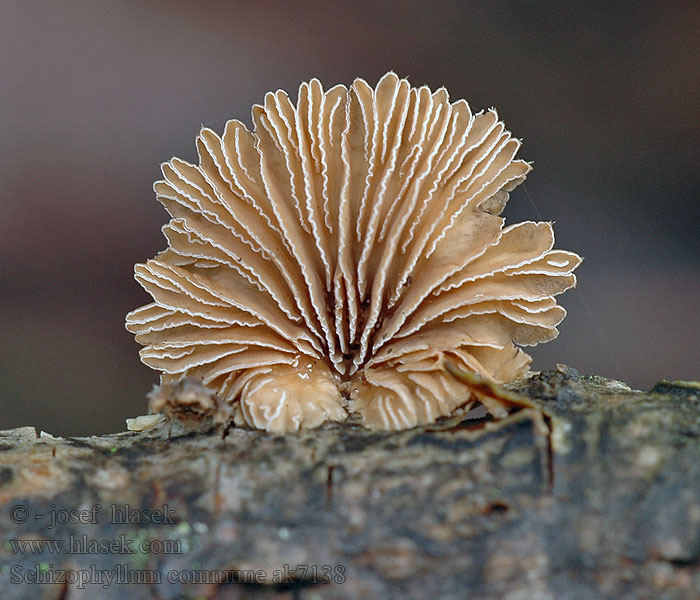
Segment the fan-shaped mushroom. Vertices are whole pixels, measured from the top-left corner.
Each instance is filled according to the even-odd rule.
[[[512,189],[523,181],[531,166],[515,156],[520,146],[492,109],[474,114],[464,100],[450,103],[445,89],[414,88],[390,72],[373,89],[362,79],[324,91],[318,79],[301,85],[296,106],[283,91],[267,93],[263,105],[253,106],[253,132],[237,121],[228,121],[222,136],[204,127],[197,138],[198,166],[175,158],[162,165],[164,179],[155,183],[154,190],[172,218],[163,228],[169,248],[135,269],[135,276],[155,301],[128,314],[127,326],[142,346],[141,361],[160,372],[164,383],[193,376],[212,389],[226,406],[235,423],[280,432],[344,420],[350,412],[359,412],[366,427],[395,430],[430,422],[481,401],[495,417],[505,413],[505,405],[454,377],[445,369],[445,361],[492,382],[507,382],[526,370],[531,358],[519,348],[553,339],[565,314],[553,297],[576,284],[573,271],[582,260],[574,253],[554,249],[551,223],[524,222],[505,227],[500,214]]]

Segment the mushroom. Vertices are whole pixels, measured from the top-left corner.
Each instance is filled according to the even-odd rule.
[[[493,109],[474,114],[465,100],[450,103],[446,89],[415,88],[390,71],[373,88],[362,79],[324,91],[318,79],[300,85],[296,107],[284,91],[269,92],[252,110],[253,132],[236,120],[228,121],[221,136],[205,126],[196,138],[199,165],[174,158],[162,165],[163,178],[153,188],[172,219],[162,228],[169,247],[145,263],[135,265],[135,277],[155,301],[127,314],[126,325],[141,345],[140,360],[160,372],[162,384],[188,377],[198,379],[218,396],[233,423],[276,432],[310,428],[357,413],[368,429],[398,430],[429,423],[480,403],[496,418],[507,413],[508,403],[451,374],[445,364],[489,383],[507,382],[527,371],[531,358],[520,348],[551,340],[566,313],[553,297],[576,284],[573,272],[582,259],[574,253],[555,249],[551,223],[529,221],[506,226],[501,215],[510,191],[525,179],[531,165],[516,157],[521,142],[511,136]]]

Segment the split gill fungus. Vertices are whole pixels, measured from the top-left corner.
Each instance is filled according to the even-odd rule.
[[[169,247],[135,269],[135,277],[155,301],[128,313],[125,326],[142,346],[140,360],[161,373],[161,383],[173,383],[184,377],[198,378],[217,396],[229,422],[269,431],[288,432],[359,414],[364,427],[400,431],[481,404],[495,417],[505,416],[509,403],[449,373],[446,364],[490,383],[507,382],[526,371],[531,359],[521,348],[554,339],[565,312],[553,298],[577,283],[573,272],[582,259],[572,252],[555,250],[552,223],[528,221],[505,226],[501,214],[511,190],[524,180],[531,166],[516,156],[521,142],[511,136],[493,109],[474,114],[465,100],[450,103],[446,89],[415,88],[390,71],[373,88],[362,79],[324,91],[318,79],[300,85],[296,107],[284,91],[269,92],[252,110],[253,131],[235,119],[227,122],[222,136],[204,127],[196,138],[199,166],[174,158],[162,165],[163,178],[153,188],[172,219],[162,228]]]

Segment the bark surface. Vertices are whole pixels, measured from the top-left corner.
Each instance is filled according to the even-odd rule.
[[[173,600],[274,599],[279,600],[404,599],[507,600],[692,599],[700,598],[700,383],[661,382],[650,392],[631,391],[626,384],[561,368],[532,375],[509,388],[536,403],[499,422],[457,418],[399,433],[376,433],[354,425],[332,426],[285,437],[244,429],[222,430],[206,422],[194,425],[161,421],[151,430],[85,438],[56,438],[29,427],[0,432],[0,582],[2,598],[68,600],[84,599]]]

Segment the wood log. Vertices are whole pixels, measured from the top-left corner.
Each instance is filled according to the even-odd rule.
[[[316,430],[281,436],[240,428],[225,431],[204,420],[191,424],[161,420],[151,429],[84,438],[57,438],[29,427],[0,432],[0,583],[3,598],[54,600],[102,599],[155,600],[291,599],[308,600],[375,599],[583,600],[606,599],[700,599],[700,383],[662,382],[649,392],[634,391],[619,381],[581,375],[563,366],[514,383],[509,390],[536,403],[500,421],[459,417],[398,433],[368,431],[357,425],[326,425]]]

